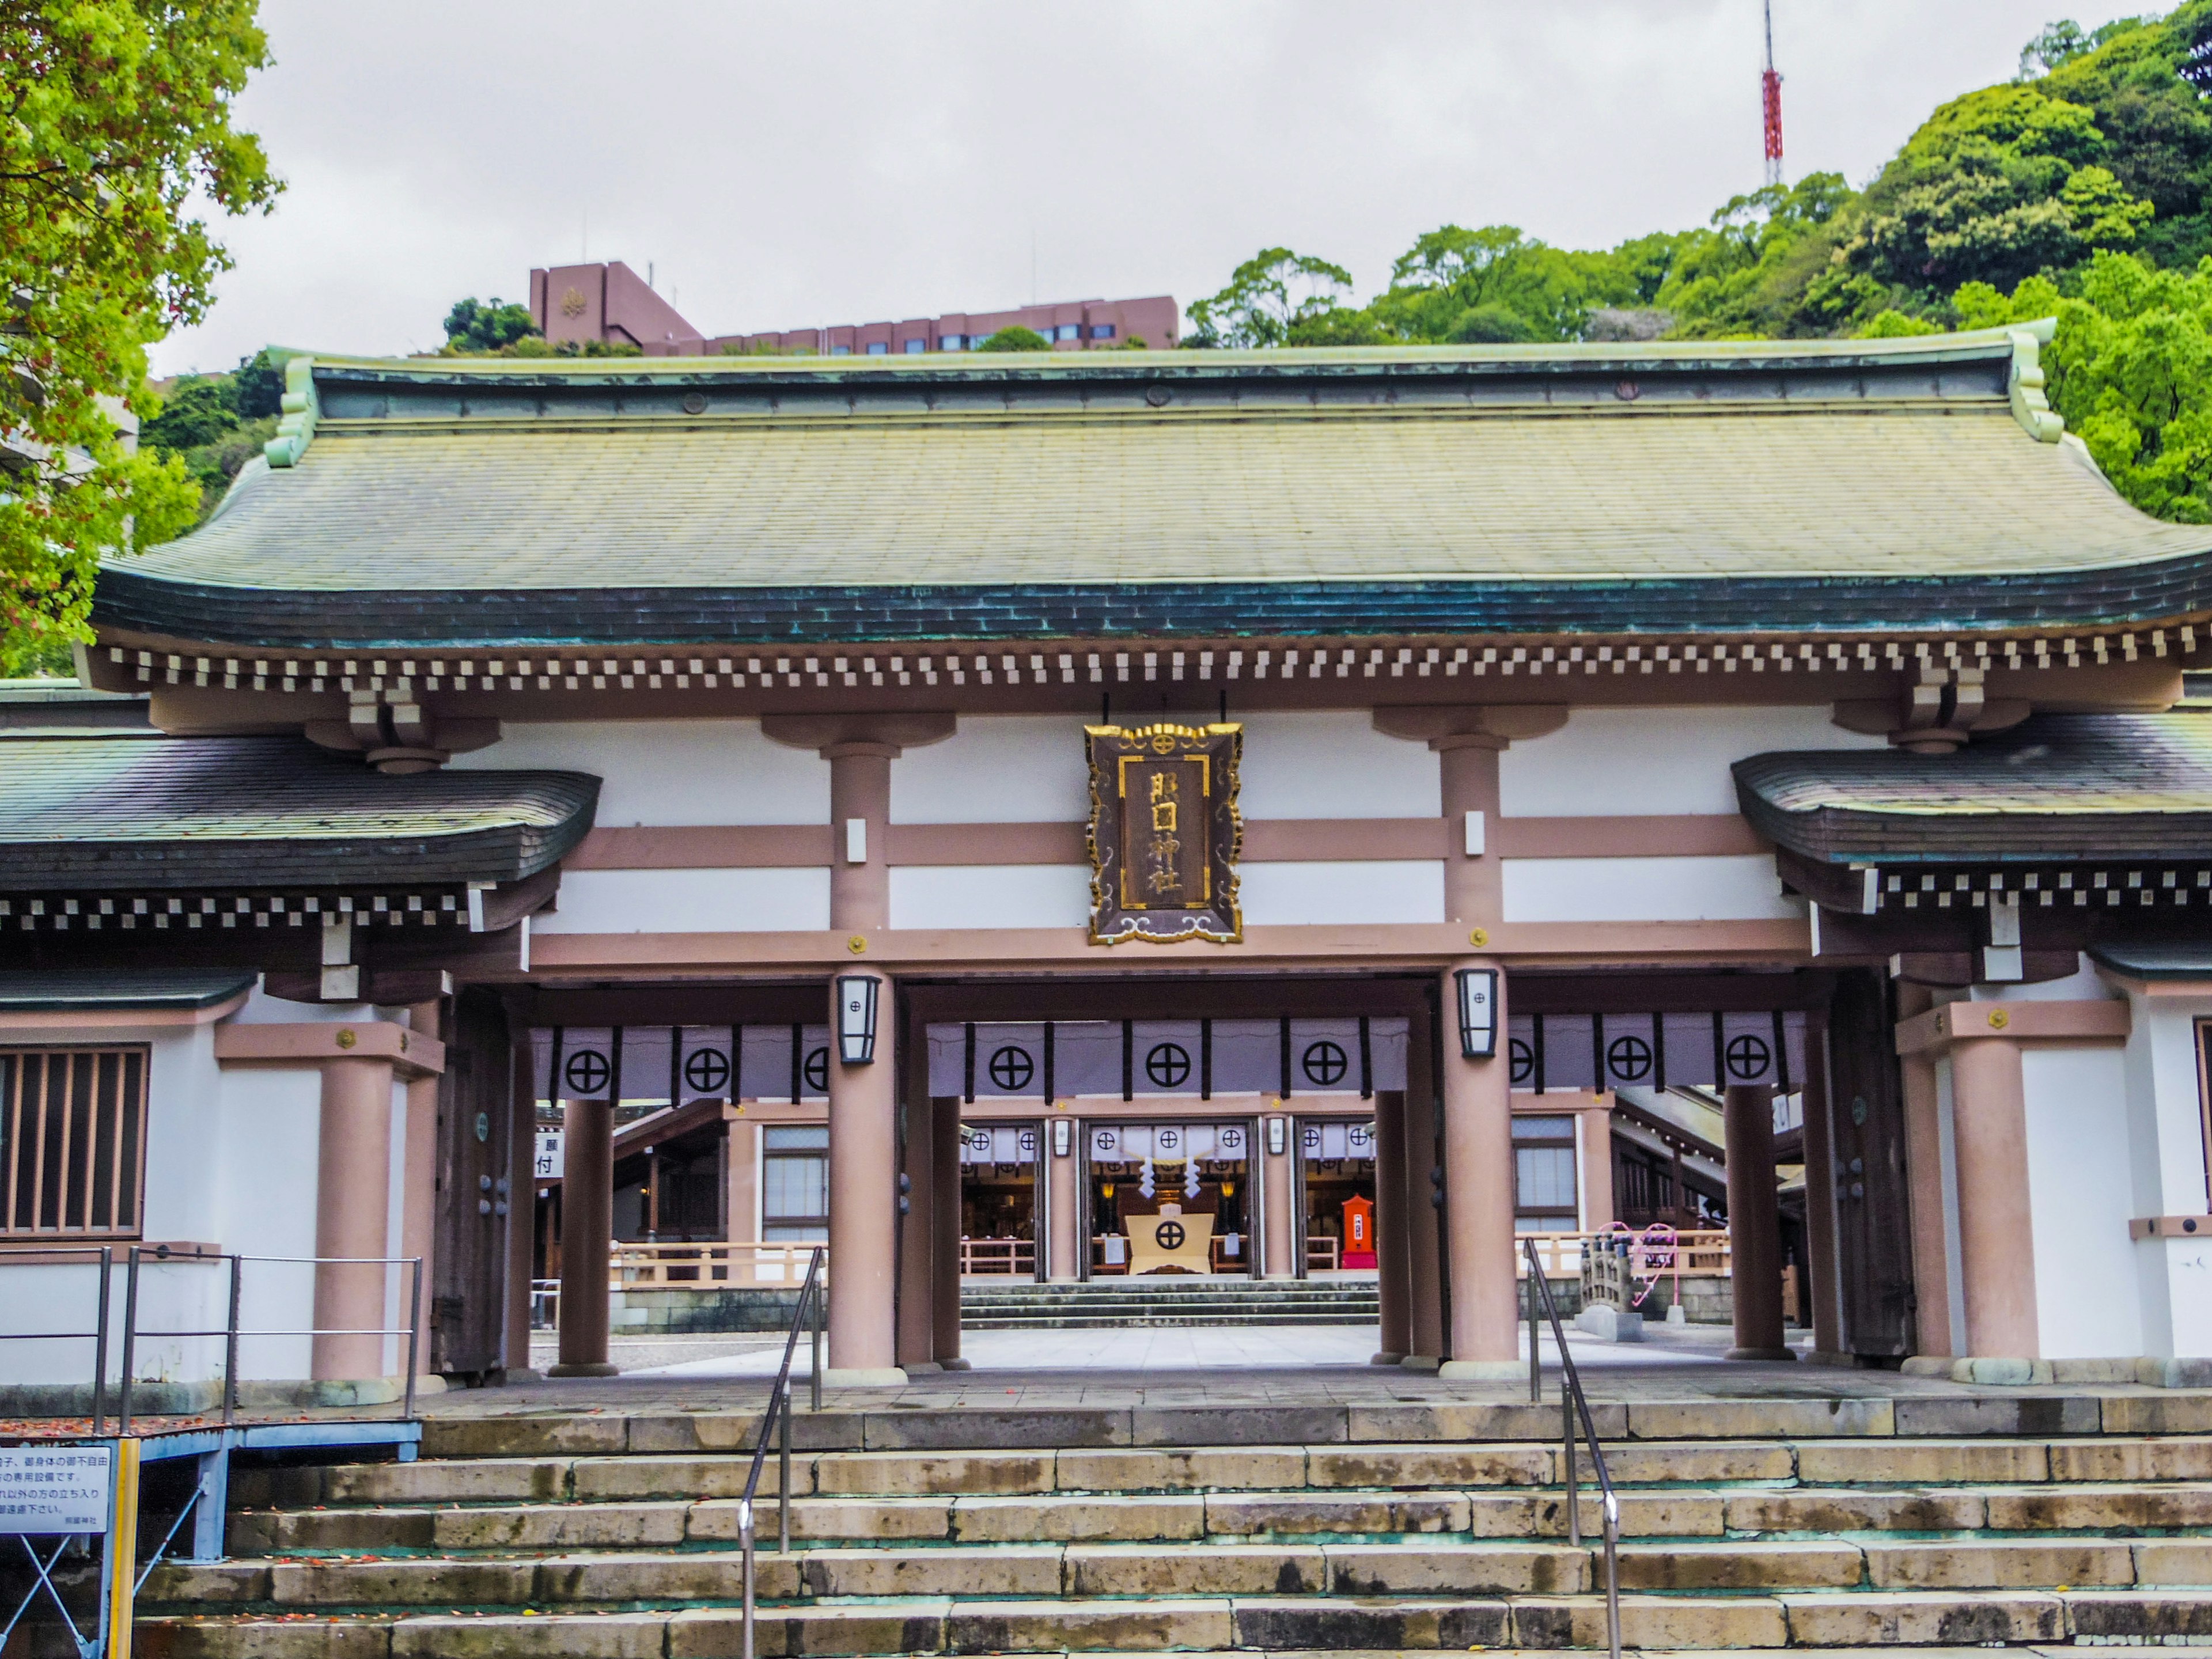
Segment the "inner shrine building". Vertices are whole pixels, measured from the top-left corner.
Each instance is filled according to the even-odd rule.
[[[558,1287],[561,1372],[605,1370],[618,1245],[708,1244],[726,1283],[777,1286],[825,1245],[831,1379],[864,1384],[960,1364],[962,1279],[1369,1275],[1380,1296],[1378,1360],[1477,1379],[1517,1370],[1522,1238],[1669,1224],[1729,1231],[1737,1353],[1784,1357],[1784,1279],[1828,1363],[1927,1365],[1982,1381],[2202,1378],[2211,1358],[2204,1031],[2212,1017],[2212,697],[2191,695],[2212,642],[2212,530],[2154,522],[2123,501],[2042,396],[2041,325],[1907,340],[856,358],[386,361],[288,353],[282,429],[198,532],[105,568],[77,684],[0,691],[0,1297],[65,1322],[92,1272],[64,1247],[142,1248],[148,1329],[221,1323],[222,1253],[295,1260],[250,1282],[250,1375],[368,1395],[399,1374],[413,1318],[422,1372],[483,1382],[527,1367],[532,1310]],[[69,1381],[60,1344],[12,1344],[0,1385]],[[139,1351],[189,1380],[222,1356],[182,1338]],[[423,1261],[419,1311],[398,1274],[362,1262]],[[1721,1127],[1683,1139],[1680,1100]]]

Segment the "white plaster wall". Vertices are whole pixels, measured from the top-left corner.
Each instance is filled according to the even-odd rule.
[[[2212,1016],[2212,999],[2150,998],[2130,993],[2131,1029],[2125,1051],[2132,1217],[2205,1213],[2208,1207],[2196,1029],[2197,1020]],[[2212,1239],[2151,1239],[2133,1243],[2145,1354],[2161,1357],[2212,1357]]]
[[[380,1013],[367,1003],[343,1005],[295,1001],[268,995],[258,984],[242,1007],[226,1023],[254,1024],[367,1022],[394,1016]]]
[[[94,1329],[98,1291],[97,1258],[81,1263],[9,1266],[0,1258],[0,1384],[90,1384],[95,1352],[90,1340],[55,1340],[51,1334]],[[111,1333],[118,1329],[124,1291],[123,1247],[118,1245],[112,1281]],[[108,1373],[112,1382],[118,1374],[119,1359],[111,1352]]]
[[[1826,704],[1814,707],[1575,708],[1565,728],[1542,738],[1515,741],[1500,758],[1501,813],[1508,817],[1734,814],[1739,810],[1730,763],[1753,755],[1773,750],[1887,748],[1886,738],[1849,732],[1833,725]]]
[[[1948,992],[1938,993],[1940,1000],[2022,1001],[2027,1000],[2078,1001],[2118,1000],[2121,994],[2085,957],[2077,951],[2075,970],[2066,977],[2025,983],[1984,982],[1967,987],[1963,994]]]
[[[1375,861],[1302,861],[1246,864],[1240,867],[1240,892],[1243,920],[1251,926],[1433,923],[1445,921],[1443,866],[1441,860],[1378,860]]]
[[[216,1197],[225,1249],[250,1257],[311,1257],[315,1254],[320,1079],[319,1068],[234,1066],[222,1071],[221,1146]],[[249,1260],[243,1269],[240,1325],[245,1331],[301,1330],[313,1325],[313,1266]],[[252,1337],[241,1342],[239,1374],[244,1379],[297,1379],[310,1375],[311,1340],[297,1337]]]
[[[830,926],[830,872],[825,866],[792,867],[573,871],[564,875],[556,912],[532,918],[533,933],[700,933],[823,930]]]
[[[1567,921],[1801,919],[1807,914],[1802,903],[1783,895],[1772,858],[1764,854],[1741,855],[1504,860],[1502,871],[1504,919],[1509,921]]]
[[[895,929],[1023,928],[1086,927],[1090,919],[1091,878],[1087,866],[894,866],[890,871],[890,926]]]
[[[2127,1232],[2132,1206],[2125,1059],[2118,1045],[2036,1045],[2021,1048],[2039,1331],[2042,1357],[2051,1358],[2134,1357],[2144,1352],[2134,1249]]]
[[[224,1157],[220,1137],[220,1081],[212,1051],[212,1026],[87,1031],[62,1028],[10,1032],[8,1047],[145,1046],[149,1053],[141,1237],[146,1242],[222,1242],[222,1216],[213,1192]],[[90,1382],[94,1352],[90,1340],[7,1340],[17,1334],[94,1328],[98,1279],[96,1261],[0,1268],[0,1382],[82,1383]],[[139,1325],[148,1330],[208,1328],[224,1316],[220,1269],[179,1266],[146,1266],[141,1275]],[[149,1340],[141,1344],[137,1374],[150,1378],[210,1376],[220,1366],[220,1343]],[[116,1242],[111,1321],[110,1379],[118,1379],[128,1241]]]
[[[823,823],[829,817],[829,765],[812,751],[777,744],[763,736],[757,720],[661,720],[507,724],[501,740],[488,748],[453,757],[454,769],[560,769],[588,772],[604,780],[595,822],[599,827]]]
[[[1085,720],[1073,716],[963,716],[954,735],[944,742],[907,750],[891,766],[891,820],[896,823],[1081,822],[1090,812]]]
[[[1240,803],[1247,818],[1365,818],[1437,817],[1442,813],[1438,758],[1423,743],[1390,737],[1376,731],[1367,711],[1322,711],[1309,713],[1259,714],[1241,717],[1245,726]]]

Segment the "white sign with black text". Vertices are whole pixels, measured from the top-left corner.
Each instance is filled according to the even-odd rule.
[[[110,1527],[112,1449],[107,1446],[0,1447],[0,1534],[106,1534]]]

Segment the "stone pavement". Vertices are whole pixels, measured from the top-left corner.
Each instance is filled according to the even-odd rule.
[[[1156,1336],[1200,1338],[1216,1352],[1225,1332],[973,1333],[963,1343],[975,1357],[975,1370],[914,1376],[900,1389],[824,1389],[825,1411],[877,1414],[920,1410],[1238,1406],[1385,1407],[1394,1405],[1509,1406],[1528,1400],[1526,1377],[1492,1382],[1444,1381],[1435,1375],[1361,1363],[1374,1338],[1367,1328],[1342,1328],[1360,1334],[1336,1339],[1345,1358],[1200,1364],[1181,1369],[1132,1363],[1140,1340]],[[1590,1399],[1603,1404],[1747,1401],[2046,1401],[2056,1413],[2086,1408],[2094,1417],[2099,1399],[2140,1396],[2148,1401],[2212,1402],[2212,1395],[2125,1383],[1996,1387],[1894,1372],[1791,1363],[1732,1363],[1723,1358],[1726,1332],[1656,1330],[1643,1346],[1570,1340]],[[651,1415],[743,1411],[759,1406],[781,1355],[757,1352],[608,1378],[533,1381],[425,1397],[420,1407],[426,1418],[568,1414]],[[1048,1339],[1056,1335],[1087,1342],[1103,1334],[1114,1340],[1105,1352],[1088,1349],[1082,1365],[1057,1363]],[[1546,1338],[1545,1401],[1558,1401],[1559,1372]],[[1261,1332],[1267,1338],[1295,1341],[1333,1328],[1307,1328],[1302,1332]],[[1003,1356],[978,1345],[993,1334],[1010,1339]]]

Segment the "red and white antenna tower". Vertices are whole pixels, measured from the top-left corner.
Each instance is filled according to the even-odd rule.
[[[1781,97],[1781,77],[1775,68],[1771,0],[1764,0],[1765,58],[1761,78],[1764,123],[1765,183],[1769,185],[1780,185],[1784,179],[1784,149]]]

